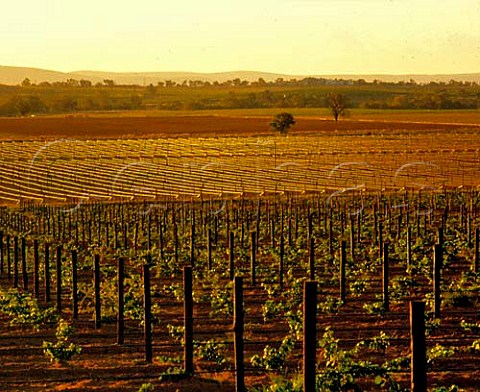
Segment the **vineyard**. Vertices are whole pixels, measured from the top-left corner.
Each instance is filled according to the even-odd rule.
[[[62,139],[47,142],[43,141],[3,142],[0,146],[0,203],[71,203],[143,200],[155,202],[167,199],[232,198],[265,195],[290,195],[361,191],[437,190],[461,186],[474,187],[479,185],[478,169],[480,154],[477,129],[473,128],[448,133],[431,131],[374,133],[308,136],[297,136],[290,138],[272,136],[258,137],[243,137],[92,140]]]
[[[480,224],[480,145],[476,128],[457,128],[450,132],[426,131],[365,132],[292,136],[114,139],[60,139],[53,141],[3,141],[0,146],[0,329],[0,390],[197,391],[410,391],[412,367],[422,370],[412,352],[422,348],[415,339],[426,338],[424,354],[428,387],[431,391],[476,391],[480,382],[479,256]],[[416,389],[422,391],[422,371]]]

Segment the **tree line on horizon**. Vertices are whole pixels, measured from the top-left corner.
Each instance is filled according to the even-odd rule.
[[[38,83],[34,83],[27,77],[19,85],[25,87],[35,86],[44,87],[58,86],[65,87],[146,87],[150,88],[161,87],[169,88],[174,87],[200,88],[205,87],[244,87],[289,86],[300,87],[323,86],[358,86],[373,85],[396,86],[452,86],[479,87],[480,84],[475,81],[459,81],[452,79],[448,82],[438,81],[431,81],[427,83],[416,82],[413,78],[407,81],[403,80],[396,82],[389,82],[376,79],[370,82],[363,79],[354,79],[306,77],[301,79],[285,79],[281,77],[268,81],[261,77],[254,81],[242,80],[238,78],[229,79],[221,82],[220,81],[186,80],[179,82],[172,80],[159,81],[155,84],[149,82],[148,86],[135,84],[119,84],[111,79],[105,79],[101,82],[94,83],[90,80],[69,78],[64,81],[51,82],[45,81]]]
[[[27,78],[18,86],[0,86],[0,116],[24,116],[34,114],[44,114],[115,110],[208,110],[262,108],[328,108],[328,102],[326,98],[329,93],[341,94],[348,98],[349,108],[380,109],[428,109],[432,110],[453,109],[480,109],[480,84],[473,82],[461,82],[453,80],[447,83],[432,82],[427,84],[419,84],[412,80],[394,83],[378,81],[368,82],[362,79],[357,80],[329,79],[308,77],[300,80],[285,80],[281,78],[268,82],[261,78],[254,82],[237,79],[221,82],[186,81],[179,83],[169,80],[145,86],[133,85],[117,85],[111,78],[95,84],[88,80],[69,79],[63,82],[50,82],[33,83]]]

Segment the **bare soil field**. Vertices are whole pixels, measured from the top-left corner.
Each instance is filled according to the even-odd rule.
[[[49,140],[59,138],[91,139],[112,138],[167,137],[249,136],[272,135],[269,125],[271,117],[265,116],[238,116],[204,115],[144,117],[107,116],[74,115],[62,117],[0,118],[0,140]],[[394,131],[398,130],[413,131],[426,131],[434,128],[438,130],[442,129],[447,131],[461,127],[469,128],[473,127],[480,128],[479,120],[474,118],[479,114],[465,113],[452,113],[448,116],[439,118],[428,114],[417,117],[407,114],[393,114],[391,122],[388,115],[365,115],[365,119],[342,119],[336,123],[332,120],[324,118],[298,117],[296,125],[291,129],[291,134],[314,134],[328,132],[349,132],[359,133],[373,131]]]

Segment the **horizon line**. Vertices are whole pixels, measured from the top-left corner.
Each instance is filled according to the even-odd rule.
[[[183,70],[157,71],[113,71],[94,69],[80,69],[69,71],[60,71],[56,69],[38,67],[32,66],[4,65],[0,64],[0,67],[7,68],[23,68],[67,74],[90,72],[116,74],[160,74],[164,73],[197,74],[205,74],[212,75],[217,74],[240,73],[258,73],[289,76],[296,77],[324,77],[347,76],[409,76],[413,75],[424,76],[464,75],[469,75],[480,74],[480,71],[456,72],[431,73],[419,72],[409,72],[395,73],[383,71],[379,72],[360,72],[356,73],[350,72],[324,73],[308,73],[294,74],[294,73],[257,70],[239,70],[217,71],[187,71]]]

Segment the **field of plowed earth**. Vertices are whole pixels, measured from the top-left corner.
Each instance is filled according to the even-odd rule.
[[[269,124],[272,116],[259,115],[254,112],[244,111],[245,115],[232,110],[230,114],[220,115],[211,113],[182,115],[170,112],[166,115],[144,116],[140,113],[119,115],[114,113],[94,114],[81,114],[57,117],[0,118],[0,140],[53,140],[57,138],[91,139],[102,138],[178,137],[245,136],[261,136],[270,135]],[[435,130],[451,131],[460,128],[480,128],[479,113],[469,111],[463,112],[414,112],[399,112],[384,114],[373,112],[341,120],[336,123],[329,118],[312,116],[308,113],[303,116],[295,116],[297,123],[291,130],[290,134],[312,134],[337,132],[362,133],[373,131],[392,131],[405,130],[409,132]]]
[[[301,118],[287,138],[269,133],[268,118],[238,118],[190,116],[149,119],[102,118],[0,119],[0,223],[0,391],[139,391],[143,384],[143,391],[235,391],[236,374],[234,344],[242,334],[246,391],[302,391],[303,287],[306,278],[318,282],[316,300],[316,383],[318,391],[407,391],[410,385],[410,353],[409,302],[424,301],[429,391],[478,391],[480,383],[480,270],[480,129],[478,125],[363,121],[332,121]],[[233,277],[243,277],[244,330],[239,327],[237,304],[234,300]],[[192,302],[189,298],[188,271],[192,271]],[[183,377],[184,366],[193,368],[194,376]]]

